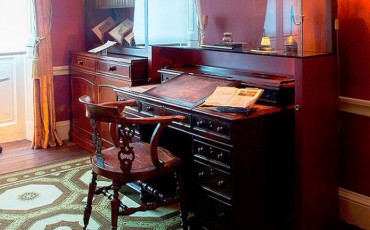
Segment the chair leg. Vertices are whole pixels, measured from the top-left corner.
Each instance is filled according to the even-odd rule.
[[[185,194],[183,186],[183,180],[182,176],[181,169],[175,173],[176,184],[176,188],[179,199],[180,207],[180,215],[182,222],[182,229],[188,229],[188,220],[187,222],[188,216],[188,207],[187,209]]]
[[[117,229],[118,219],[119,209],[120,203],[119,196],[119,192],[118,192],[122,184],[116,181],[113,181],[112,187],[113,191],[113,197],[111,200],[111,228],[112,230],[116,230]]]
[[[88,195],[87,202],[85,207],[83,220],[84,222],[84,229],[86,229],[91,215],[92,207],[92,203],[96,188],[97,184],[96,182],[97,178],[97,174],[93,171],[92,172],[92,177],[91,181],[89,185]]]

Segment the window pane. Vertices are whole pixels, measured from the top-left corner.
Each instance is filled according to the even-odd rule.
[[[9,1],[1,0],[0,3],[0,29],[1,33],[0,40],[0,50],[5,51],[24,50],[28,37],[28,29],[27,25],[28,19],[28,0],[13,0]]]
[[[148,5],[149,13],[148,11],[149,44],[168,43],[172,43],[187,42],[187,0],[148,0]]]
[[[151,44],[180,43],[187,42],[188,14],[187,0],[148,0],[148,43]],[[144,44],[145,42],[144,5],[144,0],[136,0],[135,4],[134,33],[136,44]]]

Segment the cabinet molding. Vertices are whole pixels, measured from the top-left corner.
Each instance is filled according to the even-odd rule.
[[[344,221],[348,223],[353,224],[361,228],[366,229],[370,229],[370,197],[365,196],[343,188],[338,188],[339,200],[339,218]]]
[[[369,100],[365,100],[341,96],[340,98],[339,96],[339,110],[342,112],[346,112],[364,116],[370,117],[370,102]]]

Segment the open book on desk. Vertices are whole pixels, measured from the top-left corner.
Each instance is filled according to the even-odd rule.
[[[225,112],[248,112],[250,109],[256,102],[261,95],[262,95],[263,89],[255,88],[244,88],[226,87],[222,87],[218,86],[215,90],[205,101],[201,106],[216,106],[218,111]]]

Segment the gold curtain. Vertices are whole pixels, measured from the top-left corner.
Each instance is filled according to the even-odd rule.
[[[34,137],[32,143],[32,148],[47,148],[56,146],[57,144],[62,145],[63,143],[56,130],[55,110],[54,99],[53,71],[52,60],[52,50],[50,33],[51,29],[52,5],[51,0],[33,0],[34,7],[36,30],[36,38],[34,69],[33,73],[34,81],[33,83],[34,87],[33,99],[34,107]]]

